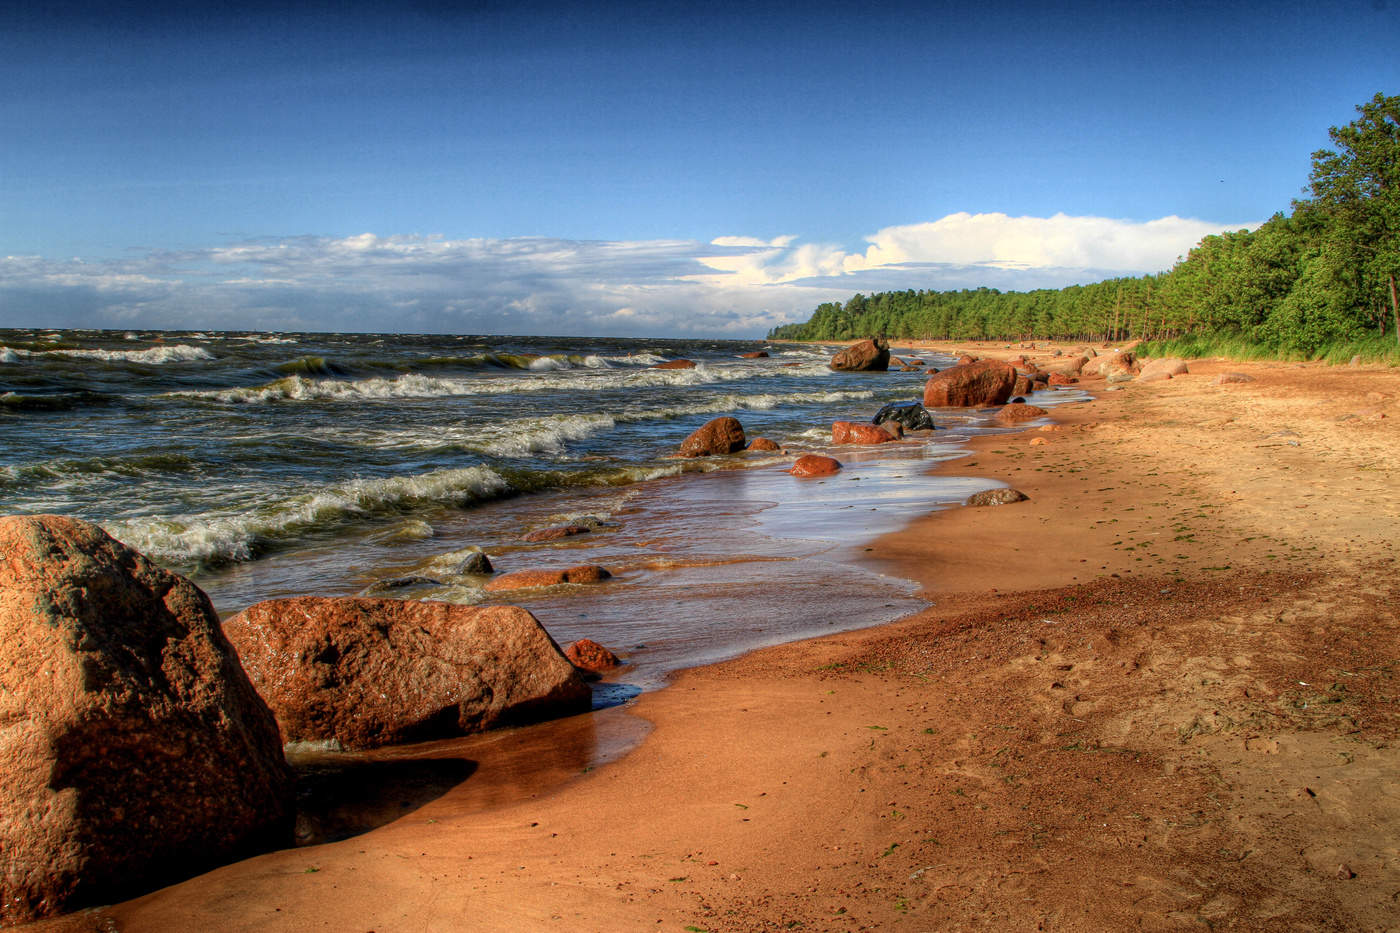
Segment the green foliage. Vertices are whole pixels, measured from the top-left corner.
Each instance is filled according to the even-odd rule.
[[[820,304],[808,322],[774,328],[770,339],[841,341],[882,334],[892,338],[946,340],[1098,340],[1143,339],[1181,356],[1189,344],[1215,350],[1192,355],[1231,355],[1294,358],[1395,359],[1400,342],[1400,314],[1395,301],[1395,278],[1400,275],[1400,96],[1377,95],[1358,109],[1358,119],[1329,133],[1335,149],[1316,151],[1308,183],[1312,198],[1294,202],[1292,216],[1279,213],[1256,229],[1207,236],[1165,273],[1052,289],[1008,293],[986,288],[952,291],[912,290],[853,296],[848,302]]]

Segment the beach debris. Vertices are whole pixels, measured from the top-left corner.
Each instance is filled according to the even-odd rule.
[[[876,444],[889,442],[901,438],[903,434],[903,426],[897,421],[889,421],[881,425],[844,421],[837,421],[832,424],[832,445],[859,444]]]
[[[922,402],[926,407],[969,407],[1004,404],[1012,395],[1017,372],[1011,364],[994,360],[985,360],[952,367],[932,375],[925,385]]]
[[[291,844],[293,828],[292,782],[272,715],[239,665],[207,596],[193,584],[112,538],[95,524],[67,517],[45,515],[0,517],[0,691],[5,724],[0,733],[0,843],[5,869],[0,875],[0,925],[28,921],[94,903],[125,899],[266,849]]]
[[[872,419],[872,424],[879,425],[889,422],[897,422],[907,430],[932,430],[936,428],[933,417],[921,403],[915,402],[893,402],[882,406]]]
[[[748,445],[746,449],[761,452],[777,452],[782,449],[776,442],[764,437],[755,437]]]
[[[1029,500],[1028,496],[1021,491],[1008,487],[1002,487],[996,489],[988,490],[971,495],[965,502],[966,505],[975,507],[996,506]]]
[[[654,364],[648,368],[662,370],[669,370],[690,369],[695,368],[697,364],[693,361],[688,359],[679,358]]]
[[[744,449],[746,441],[743,427],[737,419],[731,416],[724,416],[713,419],[691,433],[680,446],[679,455],[683,457],[694,457],[733,453]]]
[[[620,665],[621,661],[613,652],[597,642],[590,639],[584,638],[573,643],[565,650],[565,655],[574,666],[584,671],[596,674]]]
[[[224,623],[224,630],[239,652],[244,667],[275,715],[285,742],[338,742],[347,749],[363,749],[417,740],[479,732],[499,725],[588,710],[591,696],[585,682],[533,615],[515,606],[470,607],[438,602],[348,597],[299,597],[259,602]]]
[[[798,458],[786,472],[799,477],[810,477],[834,475],[842,469],[842,464],[835,459],[824,455],[808,454]]]
[[[547,527],[530,532],[524,535],[522,539],[528,542],[540,542],[551,541],[574,536],[591,533],[592,529],[584,525],[572,524]]]
[[[1050,413],[1045,409],[1038,406],[1027,404],[1023,401],[1018,403],[1009,404],[1001,408],[995,416],[995,420],[1003,424],[1013,424],[1031,420],[1046,416]]]
[[[887,371],[890,359],[889,343],[883,338],[872,338],[853,344],[838,352],[832,358],[829,365],[832,370],[849,372],[864,371]]]
[[[605,568],[595,565],[580,565],[565,569],[527,569],[503,574],[488,582],[484,588],[488,592],[547,587],[567,584],[596,584],[611,578],[612,574]]]

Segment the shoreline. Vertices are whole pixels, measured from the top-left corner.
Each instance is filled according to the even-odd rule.
[[[1366,785],[1397,762],[1384,743],[1397,726],[1383,708],[1384,678],[1359,663],[1397,623],[1375,614],[1395,585],[1366,569],[1392,562],[1395,519],[1376,500],[1394,487],[1394,470],[1366,451],[1394,443],[1393,420],[1333,420],[1327,399],[1306,398],[1298,450],[1258,429],[1288,401],[1249,390],[1254,411],[1230,416],[1239,399],[1204,387],[1211,363],[1198,376],[1125,390],[1056,411],[1053,429],[974,439],[973,454],[938,468],[982,471],[1032,495],[1021,505],[937,511],[877,540],[864,558],[919,583],[935,604],[894,623],[778,646],[677,675],[668,689],[643,696],[633,709],[654,727],[637,750],[549,795],[474,814],[450,792],[386,827],[332,845],[270,853],[113,907],[44,923],[35,929],[87,929],[108,918],[123,930],[217,924],[222,929],[299,929],[315,923],[371,929],[769,929],[799,923],[806,929],[919,928],[999,921],[1020,928],[1047,921],[1072,928],[1113,929],[1146,915],[1161,929],[1196,918],[1281,926],[1336,917],[1374,923],[1400,868],[1386,852],[1396,826],[1395,794],[1383,780],[1372,794],[1368,827],[1336,823],[1342,810],[1361,812]],[[1328,850],[1290,858],[1265,808],[1232,799],[1305,769],[1316,810],[1300,814]],[[1346,649],[1353,690],[1328,706],[1362,724],[1363,740],[1297,707],[1286,679],[1327,651]],[[1309,496],[1298,475],[1329,491],[1343,461],[1367,480],[1354,498],[1313,502],[1316,529],[1279,528],[1276,498]],[[1311,427],[1353,437],[1310,464],[1281,460],[1312,455]],[[1258,447],[1234,443],[1216,469],[1185,462],[1243,430]],[[1381,372],[1374,381],[1392,411],[1400,378]],[[1239,860],[1221,860],[1243,827],[1255,829]],[[1262,374],[1289,376],[1294,364],[1229,364]],[[1237,469],[1255,456],[1278,458],[1257,478]],[[1173,449],[1133,450],[1149,427]],[[1347,766],[1327,763],[1337,742],[1353,745]],[[1183,400],[1196,420],[1186,428],[1169,425]],[[1229,652],[1210,654],[1204,634],[1232,639]],[[1312,631],[1325,617],[1333,637],[1319,646]],[[1274,650],[1250,638],[1266,631],[1289,650]],[[635,819],[639,792],[651,802],[650,819]],[[1354,875],[1337,891],[1339,865]]]

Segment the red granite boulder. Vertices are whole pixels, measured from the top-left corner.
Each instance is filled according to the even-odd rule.
[[[648,368],[662,370],[670,370],[691,369],[695,368],[697,364],[693,361],[686,359],[676,359],[655,364]]]
[[[750,359],[760,359],[769,358],[770,354],[764,350],[763,350],[740,353],[739,358]]]
[[[1146,382],[1172,378],[1190,373],[1186,362],[1178,358],[1158,358],[1143,364],[1137,381]]]
[[[205,594],[183,577],[168,572],[90,523],[58,516],[0,517],[0,831],[0,927],[92,904],[120,900],[265,849],[291,844],[293,816],[292,781],[274,719],[249,682]]]
[[[813,477],[834,475],[842,469],[842,464],[834,458],[809,453],[798,458],[787,472],[799,477]]]
[[[887,371],[890,358],[889,344],[883,339],[869,339],[849,346],[834,355],[829,365],[832,370],[841,371]]]
[[[582,565],[560,570],[530,569],[517,571],[500,575],[487,583],[484,588],[487,592],[495,592],[562,585],[567,583],[578,584],[595,584],[608,579],[612,576],[605,568],[594,565]]]
[[[275,714],[287,742],[334,742],[350,750],[477,732],[496,726],[588,710],[591,695],[582,677],[535,618],[523,608],[508,606],[472,607],[436,602],[362,598],[299,597],[260,602],[224,623],[253,682]]]
[[[994,360],[985,360],[956,366],[932,375],[925,385],[923,403],[927,407],[966,407],[1004,404],[1013,394],[1016,372],[1012,364]]]
[[[755,437],[748,445],[746,449],[761,452],[776,452],[782,449],[776,442],[764,437]]]
[[[878,444],[893,441],[903,436],[903,425],[894,421],[888,421],[879,425],[857,422],[837,421],[832,424],[832,443],[836,445],[857,444]]]
[[[1048,384],[1052,386],[1060,386],[1078,384],[1078,378],[1062,373],[1056,372],[1050,374],[1048,378]]]
[[[585,638],[574,642],[565,652],[566,656],[575,667],[590,673],[600,673],[620,665],[620,660],[614,653],[595,641]]]
[[[695,457],[733,453],[745,449],[746,439],[742,425],[736,418],[726,416],[713,419],[690,434],[682,444],[678,454],[683,457]]]

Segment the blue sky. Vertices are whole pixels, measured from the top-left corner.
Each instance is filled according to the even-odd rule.
[[[1259,223],[1302,192],[1312,152],[1374,92],[1399,93],[1400,10],[1377,0],[1328,4],[1113,3],[1015,4],[407,4],[197,5],[54,3],[0,15],[0,325],[748,336],[808,315],[815,303],[882,288],[1039,287],[1163,269],[1206,233]]]

